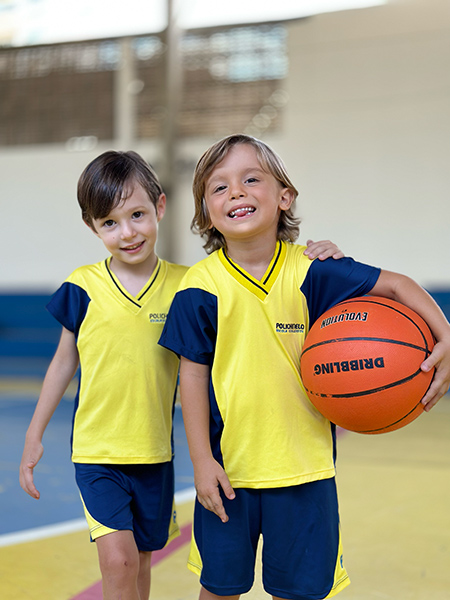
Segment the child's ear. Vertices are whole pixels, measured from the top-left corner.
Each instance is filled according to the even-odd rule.
[[[280,209],[285,211],[290,209],[295,199],[295,195],[293,191],[289,188],[283,188],[281,191],[279,206]]]
[[[162,219],[165,213],[166,207],[166,195],[163,193],[161,193],[157,201],[155,206],[157,219],[158,222]]]

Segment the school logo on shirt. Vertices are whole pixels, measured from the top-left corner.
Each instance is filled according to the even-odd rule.
[[[302,323],[287,323],[277,322],[276,325],[276,332],[279,333],[304,333],[305,329],[305,325]]]
[[[150,323],[165,323],[166,321],[167,313],[150,313],[149,316]]]

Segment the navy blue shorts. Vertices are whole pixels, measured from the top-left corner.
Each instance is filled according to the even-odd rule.
[[[173,461],[164,463],[136,465],[104,465],[75,463],[76,480],[84,506],[92,541],[111,532],[122,530],[132,530],[139,551],[151,551],[163,548],[169,539],[177,535],[179,531],[174,508],[174,478]]]
[[[224,523],[213,513],[204,508],[196,500],[194,520],[194,535],[188,567],[200,574],[200,583],[210,592],[220,596],[244,594],[253,586],[256,554],[259,537],[263,538],[262,556],[264,588],[269,595],[294,600],[317,600],[333,595],[348,585],[349,579],[343,565],[336,487],[334,478],[291,487],[271,489],[245,489],[235,488],[236,498],[232,501],[222,498],[230,521]]]

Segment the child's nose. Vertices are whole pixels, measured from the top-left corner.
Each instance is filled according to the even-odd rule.
[[[231,199],[235,199],[240,198],[245,196],[245,191],[241,185],[237,184],[230,188],[230,193]]]
[[[124,223],[121,230],[121,235],[122,239],[127,239],[132,238],[135,234],[135,230],[132,223]]]

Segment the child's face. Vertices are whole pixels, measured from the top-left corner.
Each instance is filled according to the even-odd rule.
[[[267,235],[271,238],[276,239],[280,211],[289,209],[294,199],[292,192],[288,188],[283,188],[273,175],[263,170],[259,162],[255,149],[250,144],[240,144],[233,147],[222,161],[218,163],[206,181],[204,197],[212,225],[223,234],[227,242],[246,239],[261,235]]]
[[[165,213],[165,194],[160,195],[156,208],[149,198],[145,190],[139,184],[135,184],[132,194],[111,211],[105,218],[93,220],[94,232],[103,242],[113,259],[129,265],[141,265],[147,262],[154,265],[156,259],[155,248],[157,237],[158,223]]]

